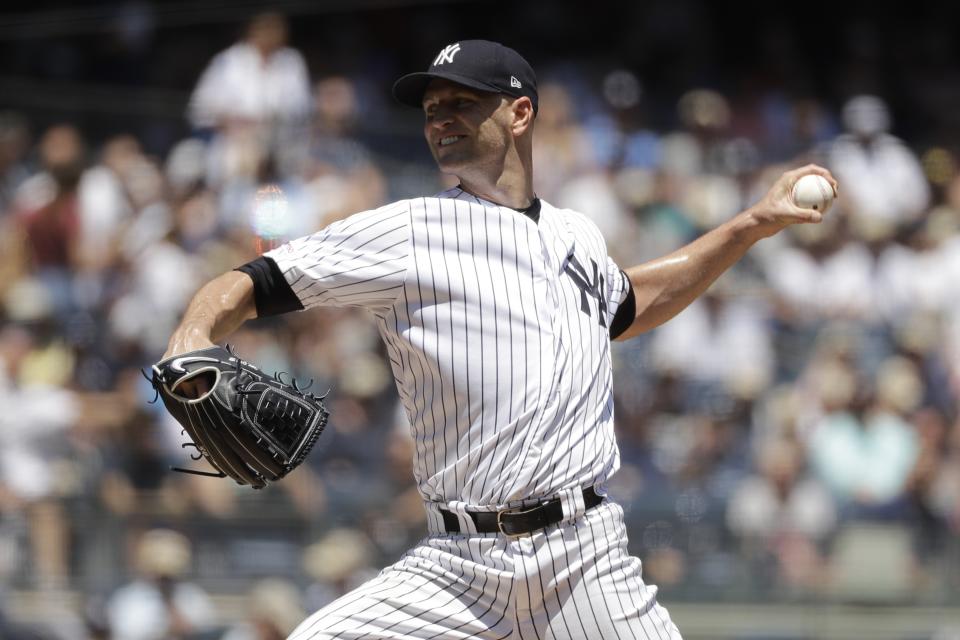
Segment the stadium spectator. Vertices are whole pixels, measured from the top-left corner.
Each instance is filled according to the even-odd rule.
[[[56,125],[45,131],[39,143],[41,170],[22,183],[16,194],[14,206],[26,240],[32,271],[48,290],[59,314],[63,315],[76,307],[71,269],[80,264],[79,248],[81,225],[77,188],[86,163],[84,142],[79,131],[71,125]]]
[[[250,21],[244,38],[215,56],[203,72],[192,94],[189,107],[189,119],[197,130],[213,132],[208,167],[208,182],[219,185],[233,178],[253,178],[282,166],[287,152],[299,158],[304,129],[310,110],[311,91],[306,63],[298,51],[288,46],[288,23],[283,15],[272,12],[257,14]]]
[[[805,457],[801,446],[793,440],[779,439],[766,442],[756,454],[756,472],[747,477],[736,487],[727,504],[726,519],[728,527],[738,536],[744,560],[761,575],[771,574],[775,586],[812,591],[821,588],[826,563],[825,542],[837,525],[838,515],[832,496],[819,482],[805,473]]]
[[[822,485],[805,473],[805,455],[799,443],[782,439],[769,442],[761,447],[756,456],[756,473],[746,478],[739,484],[728,503],[727,518],[731,530],[745,538],[756,539],[772,538],[781,533],[798,533],[815,541],[822,541],[833,531],[838,519],[832,498]]]
[[[856,371],[845,360],[825,360],[813,375],[820,378],[821,398],[824,404],[824,413],[809,435],[808,452],[815,475],[832,491],[845,513],[854,517],[900,519],[906,517],[905,502],[908,478],[919,454],[916,433],[903,417],[904,413],[912,409],[922,392],[922,385],[911,365],[901,359],[891,360],[884,363],[873,382],[875,389],[871,400]]]
[[[360,98],[355,83],[345,76],[326,76],[314,84],[310,137],[300,176],[288,172],[281,185],[287,193],[291,205],[284,231],[286,237],[297,237],[311,233],[355,211],[371,209],[386,200],[387,180],[358,128],[361,118]]]
[[[855,225],[863,221],[866,225],[873,218],[894,226],[915,220],[925,212],[930,200],[930,187],[916,154],[900,139],[890,133],[892,120],[889,108],[881,97],[870,95],[859,95],[851,98],[844,104],[842,116],[846,131],[832,143],[829,153],[829,165],[843,187],[843,207],[852,217]]]
[[[64,388],[70,356],[63,347],[55,342],[43,344],[25,327],[11,324],[0,329],[0,400],[12,410],[0,413],[0,481],[5,497],[3,504],[12,511],[22,512],[29,523],[30,555],[34,567],[33,586],[46,589],[66,587],[69,576],[69,558],[67,545],[69,530],[66,513],[61,499],[69,495],[70,489],[64,486],[61,473],[64,461],[73,455],[66,434],[80,416],[81,406],[76,394]]]
[[[711,387],[733,396],[754,397],[768,387],[773,377],[775,367],[772,337],[767,319],[769,314],[761,303],[737,294],[734,273],[720,280],[699,299],[692,304],[669,323],[654,333],[650,347],[654,364],[658,369],[674,371],[687,380]]]
[[[115,590],[107,602],[107,615],[113,640],[160,640],[168,638],[183,638],[202,631],[210,630],[216,623],[216,613],[213,603],[205,591],[185,578],[192,561],[190,541],[180,533],[165,529],[154,529],[144,533],[136,545],[134,561],[139,577]]]
[[[373,555],[373,545],[367,535],[361,530],[348,527],[339,527],[329,531],[319,540],[311,544],[304,550],[303,562],[307,575],[313,580],[306,590],[306,608],[322,607],[355,588],[377,573],[372,565]]]
[[[297,586],[289,581],[277,578],[268,578],[257,581],[249,591],[245,608],[245,618],[240,622],[230,627],[220,640],[285,640],[306,615],[300,603],[301,595]]]

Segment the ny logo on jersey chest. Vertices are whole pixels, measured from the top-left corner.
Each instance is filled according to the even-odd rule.
[[[571,255],[564,270],[580,290],[581,298],[581,312],[592,315],[588,301],[588,295],[596,299],[598,308],[599,322],[600,326],[606,327],[606,314],[607,306],[604,277],[599,271],[597,263],[591,258],[590,262],[592,267],[592,280],[575,255]]]

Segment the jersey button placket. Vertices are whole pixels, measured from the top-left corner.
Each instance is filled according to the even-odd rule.
[[[539,226],[539,236],[546,274],[546,279],[549,296],[548,312],[553,342],[553,356],[557,374],[556,378],[553,382],[553,392],[549,397],[554,397],[560,388],[562,372],[564,368],[563,364],[568,356],[566,348],[563,341],[561,319],[564,311],[561,307],[561,297],[560,292],[563,263],[566,259],[565,251],[558,252],[563,243],[557,238],[553,237],[553,230],[551,225],[547,223]]]

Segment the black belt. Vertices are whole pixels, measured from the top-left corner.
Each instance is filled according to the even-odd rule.
[[[489,511],[466,511],[474,523],[478,533],[501,533],[508,536],[517,536],[527,534],[559,522],[564,518],[561,498],[554,498],[527,508],[516,508],[493,512]],[[440,512],[447,533],[460,533],[461,529],[458,518],[453,512],[441,507]],[[588,510],[600,504],[603,498],[595,492],[594,486],[583,490],[584,508]]]

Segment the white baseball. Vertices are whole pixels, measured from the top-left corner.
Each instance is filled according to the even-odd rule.
[[[799,207],[816,210],[825,213],[831,206],[835,195],[832,185],[822,176],[814,174],[807,174],[798,179],[793,188],[793,200]]]

